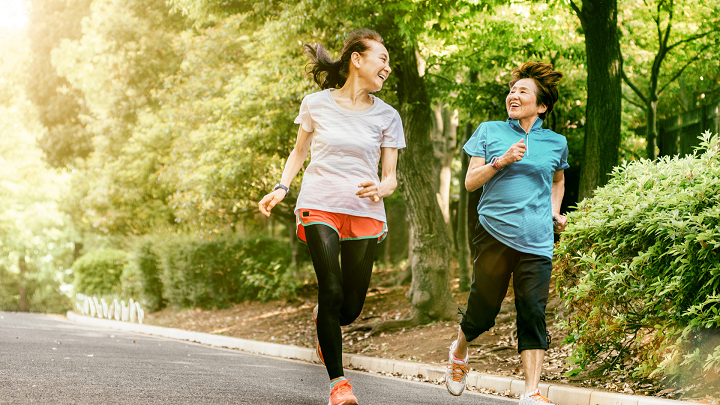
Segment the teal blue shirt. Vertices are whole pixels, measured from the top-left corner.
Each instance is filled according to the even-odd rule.
[[[488,232],[501,242],[521,252],[552,258],[553,254],[553,235],[551,195],[554,173],[568,168],[567,158],[568,150],[566,138],[548,129],[542,129],[542,119],[537,118],[528,134],[520,126],[517,120],[483,122],[462,149],[470,156],[485,158],[488,163],[493,156],[500,157],[515,143],[523,138],[527,148],[525,155],[522,160],[509,165],[495,175],[484,185],[482,195],[478,207],[479,221]]]

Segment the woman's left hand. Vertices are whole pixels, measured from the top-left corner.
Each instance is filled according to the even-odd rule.
[[[355,194],[362,198],[369,198],[375,202],[379,202],[381,198],[380,196],[380,192],[379,188],[377,184],[371,181],[366,181],[361,183],[358,187],[362,188]]]
[[[554,213],[553,216],[553,229],[555,233],[562,233],[565,229],[568,223],[568,221],[567,217],[558,213]]]

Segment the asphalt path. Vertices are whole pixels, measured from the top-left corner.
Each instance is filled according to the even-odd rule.
[[[321,365],[245,353],[163,338],[71,323],[61,316],[0,312],[0,404],[250,404],[254,405],[277,404],[327,404],[329,392],[328,376]],[[510,405],[518,402],[503,398],[467,392],[460,397],[453,397],[441,386],[347,370],[346,375],[352,382],[356,396],[361,404],[457,404]]]

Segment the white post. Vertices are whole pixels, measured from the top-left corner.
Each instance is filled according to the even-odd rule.
[[[105,298],[101,298],[101,302],[103,313],[102,311],[103,316],[101,317],[105,318],[108,318],[108,305],[104,299]]]
[[[91,317],[95,317],[96,313],[96,307],[92,301],[88,298],[87,300],[89,308],[90,308],[90,315]]]
[[[95,306],[96,314],[97,312],[97,317],[102,318],[102,308],[97,299],[94,295],[92,298]]]
[[[128,321],[129,317],[129,309],[126,305],[124,300],[121,301],[122,311],[122,321]]]
[[[135,304],[133,299],[131,298],[129,301],[129,316],[130,322],[135,322],[136,320],[136,309]]]
[[[143,323],[144,315],[144,310],[141,308],[139,303],[134,304],[136,305],[138,317],[138,321],[141,325]]]
[[[120,321],[120,319],[122,311],[121,307],[117,299],[115,299],[113,300],[114,310],[114,316],[116,321]]]

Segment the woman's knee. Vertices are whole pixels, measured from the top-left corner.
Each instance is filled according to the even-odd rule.
[[[329,310],[335,312],[339,312],[343,304],[344,298],[344,294],[342,290],[339,286],[335,287],[331,285],[330,287],[323,289],[319,292],[318,301],[320,305],[320,308]]]
[[[364,295],[361,296],[355,292],[351,292],[346,294],[342,307],[340,311],[340,322],[342,326],[348,325],[355,321],[359,316],[361,314],[364,303]]]

